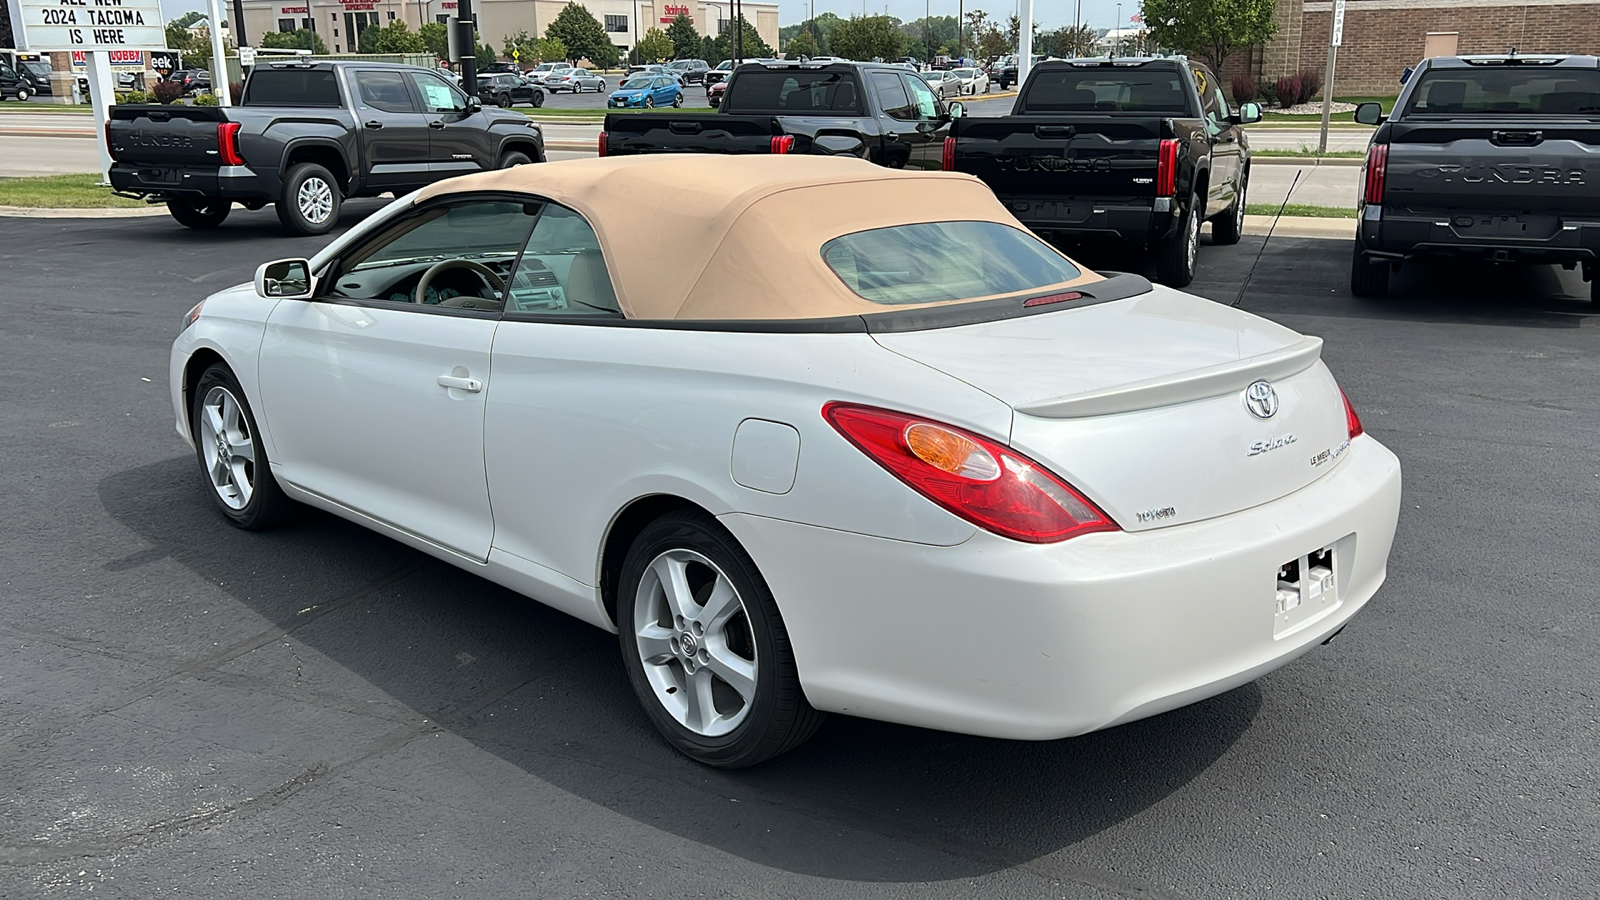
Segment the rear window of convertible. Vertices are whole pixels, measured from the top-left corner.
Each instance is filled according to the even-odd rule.
[[[907,305],[959,301],[1026,292],[1078,279],[1082,273],[1075,265],[1033,236],[1012,227],[993,222],[965,221],[901,225],[854,233],[829,240],[821,249],[826,264],[854,293],[871,302],[888,305]]]

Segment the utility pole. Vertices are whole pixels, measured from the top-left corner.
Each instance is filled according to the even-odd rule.
[[[1019,85],[1025,81],[1031,66],[1031,58],[1033,54],[1032,18],[1034,0],[1020,0],[1018,63],[1018,81]]]
[[[461,51],[461,87],[469,98],[477,96],[476,69],[476,32],[474,14],[472,10],[472,0],[459,0],[458,17],[461,23],[462,40],[458,40]]]
[[[1081,16],[1082,0],[1077,0],[1075,8],[1075,21],[1073,34],[1072,57],[1075,58],[1079,56],[1080,50],[1079,45],[1081,40],[1082,26]]]
[[[735,18],[734,22],[735,32],[734,50],[735,54],[735,68],[743,62],[742,47],[742,42],[744,22],[742,15],[742,0],[733,0],[732,5],[735,12]]]
[[[1337,49],[1342,41],[1342,32],[1345,8],[1345,0],[1334,0],[1332,12],[1333,17],[1324,79],[1323,98],[1319,144],[1319,156],[1326,153],[1333,92]]]
[[[236,48],[247,46],[248,42],[244,25],[243,6],[243,0],[233,0],[233,32]]]

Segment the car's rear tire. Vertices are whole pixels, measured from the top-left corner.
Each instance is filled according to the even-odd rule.
[[[200,230],[210,229],[219,226],[228,216],[231,211],[232,205],[230,201],[214,198],[208,198],[198,201],[182,198],[167,201],[168,211],[175,220],[185,227]]]
[[[624,663],[630,681],[649,719],[672,746],[699,762],[724,769],[752,766],[792,749],[810,737],[826,717],[809,705],[801,688],[786,628],[767,584],[747,552],[710,514],[698,510],[668,514],[647,526],[630,548],[618,584],[617,624]]]
[[[1193,281],[1197,266],[1198,237],[1199,225],[1203,214],[1198,196],[1192,195],[1174,234],[1158,241],[1156,249],[1157,279],[1161,284],[1176,288],[1185,288]]]
[[[1377,298],[1387,295],[1388,291],[1392,264],[1387,260],[1375,260],[1364,253],[1357,241],[1353,246],[1350,281],[1350,293],[1357,297]]]
[[[1238,243],[1241,239],[1245,216],[1248,174],[1243,174],[1240,180],[1237,195],[1233,204],[1228,210],[1214,219],[1212,223],[1212,243],[1216,245],[1233,245]]]
[[[543,106],[546,97],[542,91],[535,91],[532,96],[531,101],[531,105],[536,108],[539,108]]]
[[[245,395],[233,373],[223,363],[215,363],[202,374],[190,399],[190,424],[203,477],[214,503],[229,523],[244,530],[260,530],[281,522],[293,508],[293,502],[283,493],[272,473],[265,446]]]
[[[534,161],[529,155],[521,151],[508,151],[500,157],[497,168],[504,169],[522,165],[532,164]]]
[[[293,234],[312,236],[327,233],[337,224],[342,198],[338,182],[325,167],[313,163],[300,163],[290,167],[284,180],[281,194],[276,206],[277,214],[284,227]]]

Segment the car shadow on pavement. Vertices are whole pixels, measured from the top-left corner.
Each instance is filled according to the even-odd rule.
[[[102,567],[116,573],[171,559],[331,662],[320,684],[305,686],[298,666],[251,665],[262,690],[281,694],[310,687],[321,695],[376,689],[391,703],[538,779],[641,823],[757,863],[801,874],[857,881],[922,882],[987,874],[1053,853],[1128,820],[1192,781],[1221,757],[1248,730],[1263,701],[1255,684],[1167,714],[1083,737],[1040,743],[989,740],[837,716],[800,749],[754,769],[732,772],[706,769],[680,756],[657,736],[642,713],[622,671],[615,637],[333,516],[306,509],[292,524],[259,534],[229,528],[211,506],[192,458],[184,455],[116,473],[98,482],[98,495],[108,514],[148,542],[148,548]],[[1108,873],[1084,873],[1085,882],[1107,884]],[[253,652],[268,654],[285,642],[274,639]],[[193,657],[206,660],[215,648],[196,646]]]

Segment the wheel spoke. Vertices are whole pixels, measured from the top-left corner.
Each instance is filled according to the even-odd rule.
[[[240,420],[239,407],[230,394],[224,393],[220,399],[221,415],[227,433],[231,435],[239,432]]]
[[[736,613],[741,609],[737,593],[726,577],[718,573],[713,588],[697,618],[707,633],[717,631]]]
[[[702,668],[686,677],[685,692],[685,699],[687,703],[687,726],[703,734],[707,732],[718,715],[714,705],[712,691],[712,672]]]
[[[709,644],[706,649],[709,656],[708,669],[731,687],[748,703],[753,700],[756,684],[754,663],[738,656],[729,649],[724,642],[718,641]]]
[[[247,504],[252,493],[252,487],[245,468],[246,461],[236,458],[230,464],[230,477],[233,484],[238,491],[241,502]]]
[[[235,459],[254,462],[256,458],[254,444],[252,439],[245,437],[235,440],[230,435],[230,449]]]
[[[218,487],[225,487],[231,483],[232,474],[227,463],[213,450],[208,450],[207,455],[209,473],[214,485]]]
[[[211,432],[207,437],[215,438],[215,436],[224,432],[226,427],[223,417],[218,405],[208,404],[203,407],[203,416],[205,420],[205,424],[209,427]]]
[[[664,665],[675,657],[670,642],[674,633],[671,629],[652,624],[638,630],[636,637],[641,659],[644,663],[654,665]]]
[[[685,562],[663,555],[652,563],[652,568],[660,583],[665,601],[669,610],[674,617],[692,618],[696,608],[688,582]]]

